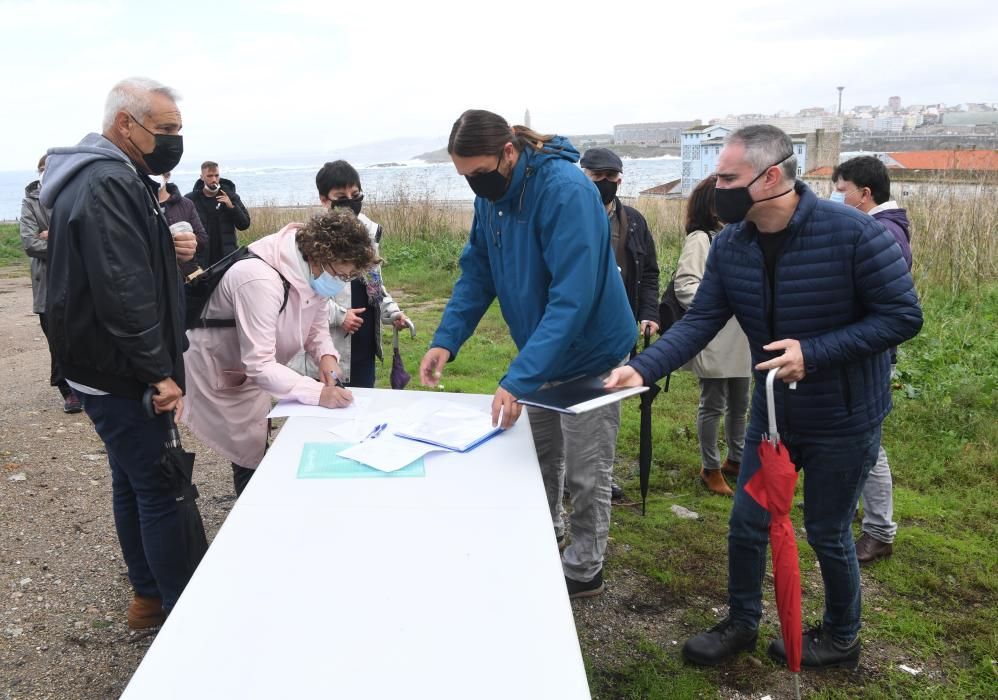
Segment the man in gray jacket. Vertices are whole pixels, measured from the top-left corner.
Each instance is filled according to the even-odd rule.
[[[26,186],[20,217],[20,235],[25,252],[31,260],[31,273],[33,300],[33,312],[38,315],[40,324],[48,342],[49,337],[47,319],[45,311],[47,283],[48,233],[50,213],[40,202],[41,179],[45,169],[46,155],[38,161],[39,179],[33,181]],[[72,390],[64,378],[55,355],[49,345],[50,359],[50,384],[58,388],[63,399],[63,409],[65,413],[73,414],[82,412],[82,405],[79,398]]]

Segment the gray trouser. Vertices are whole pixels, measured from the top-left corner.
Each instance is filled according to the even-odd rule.
[[[566,482],[571,495],[572,512],[570,518],[571,543],[562,553],[565,576],[578,581],[590,581],[601,569],[609,531],[611,508],[611,483],[617,435],[620,422],[620,403],[614,403],[579,415],[567,415],[532,407],[527,408],[534,442],[556,535],[560,538],[564,533],[562,495]]]
[[[861,497],[864,513],[861,530],[881,542],[893,544],[898,526],[893,520],[892,478],[886,453],[881,445],[876,463],[868,475]]]
[[[727,457],[733,462],[740,463],[744,446],[747,413],[750,396],[750,377],[740,377],[738,378],[700,378],[700,400],[697,419],[697,430],[700,446],[702,464],[705,470],[719,470],[721,466],[718,448],[719,426],[723,415],[725,422],[725,436],[728,452]]]

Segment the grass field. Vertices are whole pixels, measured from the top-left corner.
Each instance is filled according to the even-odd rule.
[[[915,278],[924,299],[926,323],[921,334],[901,348],[894,410],[883,428],[895,482],[895,518],[899,524],[895,557],[864,569],[864,641],[869,653],[883,656],[879,674],[810,674],[808,697],[998,697],[998,619],[995,545],[998,535],[993,516],[997,501],[991,488],[996,476],[998,373],[998,285],[995,280],[994,214],[962,239],[973,219],[960,210],[946,217],[943,207],[929,203],[911,212],[917,226],[944,226],[948,237],[914,235]],[[627,508],[615,509],[606,573],[611,585],[616,571],[636,572],[654,594],[650,606],[672,605],[691,633],[717,619],[700,601],[723,607],[726,601],[726,535],[729,500],[708,496],[694,478],[699,467],[695,423],[698,392],[693,378],[680,372],[655,404],[655,450],[649,515]],[[462,228],[441,224],[439,229],[397,233],[387,227],[383,247],[386,281],[405,300],[404,307],[422,331],[418,343],[404,343],[406,366],[416,368],[457,275],[456,260],[465,234]],[[583,643],[594,696],[605,698],[709,697],[733,683],[723,670],[697,670],[683,665],[675,648],[663,648],[642,635],[629,632],[614,641],[624,662],[605,667]],[[447,390],[490,393],[516,351],[494,305],[444,377]],[[678,202],[644,209],[658,235],[664,281],[672,269],[682,237]],[[627,404],[618,442],[617,476],[630,493],[636,493],[637,403]],[[783,671],[768,662],[762,643],[756,655],[762,665],[749,665],[740,689],[759,697]],[[819,621],[822,603],[820,580],[812,574],[804,592],[804,619]],[[668,510],[674,502],[701,513],[697,521],[679,521]],[[815,572],[816,558],[801,537],[801,571]],[[974,265],[953,256],[962,241],[973,248]],[[916,677],[898,668],[901,662],[924,672]],[[767,624],[762,637],[775,638],[779,628]],[[803,522],[799,510],[793,516],[798,531]]]
[[[864,569],[864,641],[867,655],[878,655],[877,673],[806,675],[807,698],[998,698],[998,621],[994,484],[998,443],[998,253],[996,211],[991,195],[961,201],[940,199],[908,203],[913,222],[914,276],[924,303],[925,325],[920,335],[901,348],[894,411],[884,425],[884,444],[890,457],[895,485],[895,518],[900,525],[893,558]],[[652,608],[673,610],[686,633],[698,631],[716,619],[710,608],[726,604],[726,535],[729,500],[709,496],[694,478],[699,467],[695,427],[697,392],[693,377],[680,373],[673,378],[671,391],[655,402],[655,451],[648,516],[628,508],[615,508],[606,574],[611,587],[616,576],[637,576]],[[457,263],[471,212],[438,209],[418,201],[400,206],[372,206],[368,213],[386,226],[382,249],[386,282],[419,327],[419,339],[402,343],[406,365],[414,371],[437,324],[458,272]],[[726,668],[703,670],[682,665],[677,647],[665,647],[634,627],[611,632],[613,654],[599,654],[583,639],[583,650],[595,698],[714,697],[722,686],[757,698],[786,673],[767,660],[762,643],[753,663],[738,665],[736,681]],[[491,393],[516,351],[495,305],[446,372],[443,382],[448,391]],[[681,202],[641,205],[657,235],[664,285],[672,271],[681,241]],[[630,493],[636,493],[637,403],[627,403],[618,443],[617,477]],[[819,620],[822,603],[813,554],[801,537],[801,568],[805,574],[804,619]],[[270,208],[253,210],[254,223],[245,240],[269,233],[308,212]],[[0,266],[27,269],[15,226],[1,225]],[[676,502],[701,514],[697,521],[677,520],[668,510]],[[762,638],[776,637],[777,627],[766,623]],[[898,668],[903,663],[923,671],[915,677]],[[802,526],[800,510],[793,513],[796,528]]]

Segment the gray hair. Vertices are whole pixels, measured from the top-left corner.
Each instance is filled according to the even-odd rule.
[[[143,77],[131,77],[123,80],[116,84],[110,91],[106,100],[102,127],[105,132],[111,128],[117,113],[123,111],[128,113],[138,120],[142,120],[151,113],[151,101],[150,96],[155,93],[160,94],[176,102],[181,98],[177,91],[154,80]]]
[[[724,143],[741,143],[744,147],[746,161],[751,164],[756,173],[762,172],[785,158],[780,166],[784,179],[792,181],[796,179],[797,161],[791,138],[779,128],[766,124],[760,124],[740,128],[727,136]]]

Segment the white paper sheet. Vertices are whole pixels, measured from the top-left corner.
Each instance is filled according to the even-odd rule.
[[[397,471],[430,452],[443,449],[434,446],[398,437],[386,430],[377,438],[361,442],[337,454],[386,472]]]
[[[372,399],[368,397],[354,396],[354,402],[347,407],[332,409],[319,406],[306,405],[290,399],[280,400],[268,414],[267,418],[288,417],[311,417],[341,419],[347,419],[356,418],[367,413],[372,404]]]

